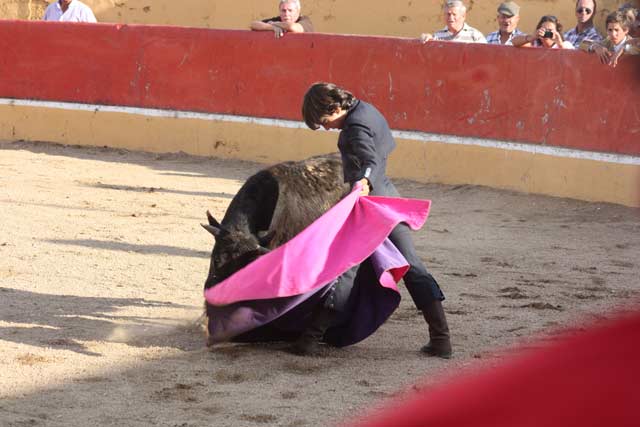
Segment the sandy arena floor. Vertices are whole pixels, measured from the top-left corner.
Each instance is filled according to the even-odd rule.
[[[335,424],[421,380],[453,374],[471,363],[498,364],[508,348],[541,334],[551,337],[559,327],[580,328],[585,322],[610,316],[612,310],[639,298],[640,256],[640,210],[618,206],[514,193],[471,186],[451,186],[398,182],[404,196],[432,199],[434,205],[426,226],[415,234],[416,246],[447,294],[446,306],[457,355],[450,362],[422,357],[416,350],[426,342],[426,327],[406,294],[399,309],[375,335],[353,347],[334,351],[324,358],[300,358],[283,352],[284,345],[223,345],[209,350],[201,327],[202,287],[208,268],[212,237],[200,227],[209,208],[219,219],[243,180],[262,166],[250,163],[173,154],[161,155],[96,148],[65,147],[51,144],[5,143],[0,145],[0,426],[252,426],[325,426]]]

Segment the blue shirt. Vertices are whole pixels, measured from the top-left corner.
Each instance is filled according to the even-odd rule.
[[[580,33],[577,32],[577,27],[565,32],[564,37],[565,41],[568,41],[574,45],[574,47],[578,48],[581,42],[585,40],[599,42],[603,40],[603,38],[593,26],[587,28],[587,29]]]

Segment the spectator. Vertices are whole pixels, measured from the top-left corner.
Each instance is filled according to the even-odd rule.
[[[537,47],[550,48],[575,49],[572,43],[563,40],[561,32],[562,32],[562,26],[556,17],[551,15],[545,15],[540,20],[536,27],[536,31],[534,35],[525,34],[514,37],[513,41],[513,45],[517,47]]]
[[[487,37],[487,43],[491,44],[508,45],[512,45],[512,41],[513,37],[523,34],[517,27],[520,18],[519,13],[520,7],[515,2],[509,1],[500,4],[497,10],[498,13],[497,18],[499,25],[499,30],[491,33]]]
[[[43,20],[48,21],[75,22],[85,22],[96,23],[97,21],[90,7],[78,0],[57,0],[46,8]]]
[[[621,11],[617,11],[608,15],[606,19],[606,26],[608,37],[601,43],[593,43],[583,42],[580,47],[583,50],[591,53],[595,53],[600,59],[602,63],[615,67],[620,57],[625,53],[635,55],[640,54],[640,48],[634,43],[630,43],[632,40],[628,35],[630,27],[632,23],[628,15]]]
[[[640,38],[640,13],[639,9],[635,8],[631,3],[627,3],[619,8],[619,11],[623,12],[630,20],[629,36],[634,38],[633,40],[637,42],[636,38]]]
[[[251,22],[250,26],[251,30],[258,31],[274,31],[275,38],[279,38],[288,32],[298,33],[307,32],[314,32],[313,26],[309,17],[300,15],[301,9],[301,5],[299,0],[279,0],[279,16],[262,20],[258,20]]]
[[[583,41],[587,40],[593,42],[600,42],[603,38],[594,27],[593,21],[597,8],[596,0],[578,0],[576,3],[576,7],[575,12],[577,20],[577,26],[566,32],[564,35],[565,40],[569,41],[577,49]]]
[[[466,24],[466,7],[462,1],[456,0],[446,2],[443,9],[444,13],[444,19],[447,26],[443,29],[432,34],[426,33],[421,34],[420,39],[422,43],[432,40],[451,41],[469,43],[485,43],[487,42],[483,34],[476,29]]]

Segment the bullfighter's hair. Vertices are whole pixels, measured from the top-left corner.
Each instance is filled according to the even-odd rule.
[[[321,120],[324,116],[328,116],[336,112],[338,108],[345,110],[349,110],[355,104],[356,98],[352,93],[332,83],[318,82],[312,85],[307,91],[303,99],[302,112],[303,119],[309,128],[315,130],[320,127]]]

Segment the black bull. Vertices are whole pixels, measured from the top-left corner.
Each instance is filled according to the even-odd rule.
[[[343,182],[342,163],[338,154],[312,157],[302,161],[280,163],[260,171],[249,178],[234,197],[220,223],[207,211],[208,224],[202,226],[215,237],[208,276],[204,288],[213,286],[247,265],[261,255],[291,239],[338,202],[349,190],[349,186]]]

